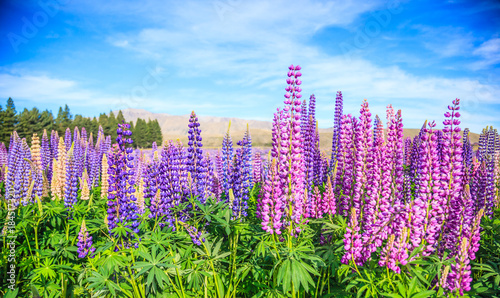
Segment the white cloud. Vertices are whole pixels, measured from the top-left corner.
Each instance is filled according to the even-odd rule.
[[[496,64],[500,63],[500,38],[493,38],[486,41],[473,51],[473,54],[482,58],[481,60],[472,64],[471,66],[473,70],[483,69]]]

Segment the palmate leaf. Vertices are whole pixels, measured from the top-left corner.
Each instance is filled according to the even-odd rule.
[[[164,284],[169,282],[169,279],[167,275],[164,271],[164,268],[175,267],[172,263],[173,257],[167,257],[168,252],[160,251],[158,254],[157,248],[153,246],[151,253],[141,251],[137,254],[145,260],[141,262],[136,262],[132,268],[141,270],[136,274],[136,278],[147,274],[147,284],[148,288],[152,288],[154,292],[157,292],[158,287],[163,290]]]
[[[116,297],[117,291],[121,291],[120,287],[110,278],[113,273],[114,272],[109,270],[105,267],[100,267],[99,272],[95,271],[92,272],[92,276],[88,277],[86,281],[89,282],[88,289],[94,289],[97,291],[108,291],[114,296]]]
[[[40,267],[33,270],[33,274],[31,278],[31,279],[35,281],[39,280],[43,277],[50,280],[54,279],[57,275],[56,273],[57,267],[58,266],[54,264],[54,259],[50,258],[44,258],[42,263]]]
[[[119,271],[120,266],[121,267],[125,267],[127,262],[128,262],[127,258],[120,252],[116,252],[111,250],[106,250],[97,261],[96,263],[97,265],[102,267],[106,267],[107,270],[114,271]]]

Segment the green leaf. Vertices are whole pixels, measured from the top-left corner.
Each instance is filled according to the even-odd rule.
[[[424,298],[432,296],[432,295],[437,292],[433,290],[428,290],[426,291],[420,292],[416,294],[411,296],[411,298]]]

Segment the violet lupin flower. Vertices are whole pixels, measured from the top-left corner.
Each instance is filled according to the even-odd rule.
[[[330,168],[333,169],[337,160],[340,149],[340,139],[341,121],[343,109],[343,99],[341,91],[338,91],[337,94],[335,104],[335,110],[334,123],[332,143],[332,153],[330,161]]]
[[[71,146],[67,156],[66,173],[65,185],[64,196],[64,201],[65,207],[69,210],[76,204],[77,200],[78,181],[77,174],[77,166],[75,162],[74,147],[75,146]]]
[[[220,173],[220,177],[222,184],[223,190],[226,196],[226,201],[230,200],[228,197],[229,193],[230,185],[229,179],[230,180],[232,170],[233,152],[233,143],[229,133],[231,122],[229,122],[228,130],[222,141],[222,167]]]
[[[203,152],[201,148],[203,146],[201,134],[200,124],[193,110],[191,114],[189,122],[187,159],[187,169],[193,180],[193,189],[191,189],[191,196],[198,196],[197,198],[201,203],[205,203],[206,197],[205,191],[206,187],[207,166],[203,156]]]
[[[72,143],[71,131],[68,127],[65,132],[64,142],[66,149],[66,151],[69,151],[70,147],[71,149]]]
[[[248,131],[247,132],[242,140],[237,144],[243,147],[237,149],[235,154],[233,167],[230,183],[234,196],[234,201],[232,202],[233,218],[239,218],[248,216],[246,210],[248,207],[247,203],[251,186],[251,161],[248,156],[251,156],[251,146]]]
[[[305,109],[301,109],[302,113],[301,126],[301,133],[304,139],[304,161],[306,170],[305,171],[306,178],[305,179],[306,184],[306,188],[308,192],[308,202],[306,205],[306,209],[308,208],[307,205],[311,199],[312,194],[313,190],[314,176],[315,176],[314,169],[314,161],[315,139],[314,131],[315,125],[315,99],[314,95],[310,96],[309,114],[308,112],[307,114]]]
[[[78,242],[77,244],[78,250],[77,250],[79,259],[80,258],[84,258],[89,255],[90,259],[94,257],[93,253],[95,252],[95,247],[93,247],[92,236],[89,236],[89,234],[86,227],[85,220],[83,220],[82,223],[80,231],[78,235]]]
[[[28,204],[33,202],[32,197],[29,192],[30,186],[32,181],[30,176],[31,168],[30,162],[31,158],[31,154],[30,149],[27,143],[25,137],[21,141],[21,153],[22,158],[20,161],[20,167],[16,174],[21,175],[22,191],[22,202],[25,207]]]
[[[246,217],[247,213],[246,214],[248,195],[248,188],[243,185],[245,177],[244,178],[243,152],[242,148],[238,148],[235,155],[234,160],[233,170],[231,174],[230,181],[231,189],[234,195],[234,198],[230,198],[230,206],[232,207],[233,215],[233,219],[239,219],[242,217]]]
[[[133,142],[129,135],[133,134],[129,131],[130,125],[126,123],[118,124],[117,135],[116,139],[117,143],[113,151],[109,154],[108,161],[109,167],[108,171],[109,175],[109,186],[107,218],[110,234],[115,236],[112,230],[120,223],[133,230],[135,234],[139,233],[139,225],[136,198],[134,195],[135,190],[134,186],[135,182],[132,177],[134,176],[133,163],[132,148],[127,148],[126,144],[132,144]],[[131,237],[127,233],[126,237]]]
[[[316,121],[315,123],[313,132],[314,138],[313,163],[314,184],[318,186],[322,185],[323,182],[325,178],[324,179],[322,165],[323,167],[323,161],[321,152],[320,147],[320,140],[318,126]]]
[[[262,221],[261,224],[263,229],[271,234],[275,233],[279,235],[283,226],[282,216],[284,211],[284,205],[282,199],[282,191],[280,183],[280,177],[278,173],[278,164],[274,158],[269,166],[269,174],[262,188],[259,202],[257,207],[259,211],[258,216]]]
[[[484,200],[486,209],[485,210],[486,215],[491,218],[493,215],[494,210],[497,204],[497,196],[495,173],[495,163],[494,165],[495,160],[493,154],[489,154],[484,158],[485,160],[486,170],[486,174],[484,178]]]
[[[465,128],[463,134],[463,148],[462,157],[464,165],[464,173],[468,183],[471,177],[472,167],[473,153],[473,149],[472,144],[471,144],[469,135],[470,133],[468,128]]]
[[[5,199],[10,200],[14,197],[14,193],[15,189],[14,190],[15,180],[15,170],[18,164],[21,157],[20,140],[15,130],[10,137],[10,141],[8,158],[7,163],[8,171],[5,176]]]
[[[41,170],[47,172],[47,176],[48,178],[52,178],[48,174],[52,168],[50,167],[51,155],[49,141],[48,137],[47,132],[48,131],[44,130],[41,141]]]
[[[220,150],[217,150],[215,157],[215,175],[213,179],[213,185],[214,195],[217,199],[218,203],[221,199],[223,192],[223,182],[222,180],[224,175],[222,158],[220,152]]]

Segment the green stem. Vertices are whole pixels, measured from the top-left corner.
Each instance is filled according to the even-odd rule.
[[[127,266],[127,270],[130,276],[130,281],[134,290],[134,292],[139,296],[137,297],[142,297],[140,293],[133,274],[131,269],[130,266]],[[122,236],[121,238],[120,236],[121,246],[122,244],[122,250],[125,249],[125,248]],[[126,256],[125,252],[122,251],[123,256],[126,257]],[[135,263],[133,256],[133,253],[132,256],[133,263]]]
[[[176,274],[176,278],[179,284],[180,290],[181,288],[182,296],[184,298],[185,296],[185,294],[183,286],[180,275],[180,273],[176,264],[174,264],[175,266]],[[175,258],[172,251],[170,251],[170,255]]]
[[[213,261],[211,260],[211,256],[204,242],[202,242],[204,248],[206,252],[208,257],[210,258],[210,260],[209,262],[213,272],[214,276],[213,275],[217,291],[217,296],[221,298],[219,286],[217,280],[217,274],[215,270],[215,268],[213,264]]]

